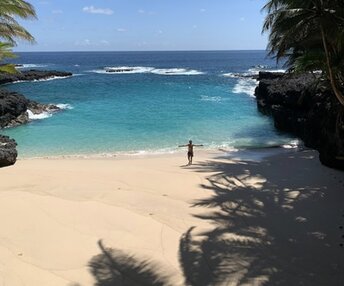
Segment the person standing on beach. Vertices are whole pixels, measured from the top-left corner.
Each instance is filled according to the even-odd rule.
[[[202,144],[198,145],[193,144],[192,140],[189,140],[189,144],[185,145],[180,145],[177,147],[188,147],[187,157],[189,162],[188,165],[192,165],[193,155],[194,157],[193,147],[198,146],[196,147],[200,147],[204,146]]]

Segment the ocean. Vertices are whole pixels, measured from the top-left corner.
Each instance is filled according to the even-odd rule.
[[[261,70],[280,70],[273,60],[266,57],[265,51],[196,51],[184,52],[177,52],[69,52],[19,53],[15,63],[23,65],[22,69],[36,69],[69,71],[73,73],[72,77],[42,81],[14,83],[4,87],[23,94],[27,97],[38,102],[58,104],[64,109],[60,112],[52,114],[31,115],[32,120],[29,124],[15,128],[1,130],[2,134],[8,135],[18,141],[19,157],[34,157],[68,155],[91,155],[110,156],[118,154],[155,154],[177,152],[179,144],[186,144],[190,138],[196,144],[203,144],[205,149],[211,150],[221,148],[227,150],[251,148],[261,148],[295,142],[295,138],[275,130],[271,119],[260,114],[257,110],[254,92],[257,82],[251,78],[242,78],[237,75],[255,75]]]

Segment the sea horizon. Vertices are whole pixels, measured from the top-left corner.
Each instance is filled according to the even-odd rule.
[[[15,49],[14,53],[20,53],[18,54],[25,53],[97,53],[101,52],[108,53],[117,53],[128,52],[137,53],[144,52],[142,53],[161,52],[266,52],[266,49],[209,49],[211,50],[206,49],[202,49],[188,50],[181,49],[179,50],[55,50],[43,51],[45,50],[39,51],[22,51],[20,50],[16,51]]]

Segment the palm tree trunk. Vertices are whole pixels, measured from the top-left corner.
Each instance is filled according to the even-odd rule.
[[[341,104],[342,105],[344,106],[344,96],[342,92],[338,89],[331,66],[330,57],[328,48],[325,35],[324,29],[322,24],[320,24],[321,35],[326,58],[326,61],[329,77],[332,89],[336,97]]]

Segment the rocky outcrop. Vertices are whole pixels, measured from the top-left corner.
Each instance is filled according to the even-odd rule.
[[[22,95],[17,93],[4,90],[0,90],[0,128],[14,127],[23,124],[28,123],[30,120],[28,110],[34,114],[39,114],[45,112],[52,112],[60,110],[57,106],[49,104],[43,104],[30,100],[26,98]],[[9,138],[9,137],[0,135],[0,168],[8,166],[15,164],[17,156],[16,144],[15,140]]]
[[[311,74],[300,75],[261,73],[258,78],[259,84],[256,90],[255,94],[259,111],[265,114],[273,117],[274,123],[276,128],[282,131],[289,132],[301,138],[307,147],[313,148],[318,150],[320,154],[320,159],[322,163],[333,168],[344,169],[344,108],[340,105],[331,91],[318,77]]]
[[[3,84],[11,83],[19,81],[26,81],[41,80],[53,78],[58,77],[68,77],[73,75],[73,74],[69,72],[51,71],[27,70],[29,71],[25,71],[19,72],[15,74],[0,74],[0,85]]]
[[[255,78],[258,80],[267,80],[276,79],[281,77],[285,75],[285,73],[283,72],[270,72],[260,71],[258,75]]]
[[[14,164],[15,164],[17,156],[16,143],[14,140],[9,138],[10,137],[0,135],[0,168],[3,167],[10,166]]]
[[[45,112],[53,112],[58,111],[61,109],[55,105],[49,104],[43,104],[30,100],[26,98],[22,95],[17,93],[4,90],[0,90],[0,128],[14,127],[23,124],[28,123],[30,120],[28,112],[29,109],[33,114],[39,114]]]
[[[27,123],[30,121],[30,114],[40,114],[45,112],[50,113],[55,112],[60,110],[60,108],[51,104],[42,104],[28,99],[18,93],[0,89],[0,129],[3,128],[13,127]],[[30,70],[17,73],[18,74],[0,74],[0,85],[20,81],[27,81],[48,79],[58,77],[65,77],[72,76],[72,73],[55,71],[44,71]],[[0,135],[0,167],[13,165],[16,161],[17,155],[16,142],[8,137]]]

